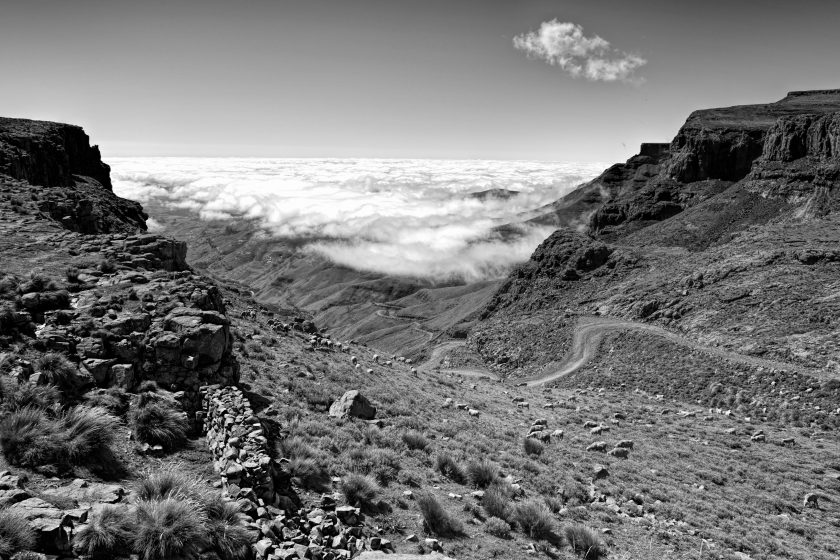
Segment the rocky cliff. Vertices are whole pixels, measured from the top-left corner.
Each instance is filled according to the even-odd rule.
[[[39,210],[60,222],[68,229],[84,233],[145,230],[146,215],[138,203],[120,198],[113,194],[108,167],[101,159],[98,147],[90,145],[89,138],[80,127],[65,124],[22,119],[0,118],[0,176],[19,181],[15,190],[18,197],[37,197]]]
[[[541,368],[569,342],[570,315],[592,313],[660,323],[725,346],[824,366],[836,363],[837,345],[823,342],[839,334],[834,321],[823,319],[837,312],[831,290],[836,269],[833,245],[840,235],[837,212],[840,195],[840,89],[792,93],[775,103],[702,110],[692,113],[670,144],[643,145],[639,154],[606,170],[601,176],[553,204],[551,216],[567,227],[551,236],[534,253],[529,261],[511,274],[485,309],[483,322],[470,333],[473,346],[504,370]],[[545,350],[527,342],[533,336],[554,342]],[[589,219],[585,227],[573,219],[575,211]]]

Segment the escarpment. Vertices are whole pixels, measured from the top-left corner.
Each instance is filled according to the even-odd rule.
[[[109,166],[102,162],[98,147],[90,145],[88,137],[80,127],[58,123],[22,119],[0,118],[0,176],[5,176],[7,185],[15,185],[14,192],[19,199],[29,198],[37,201],[38,209],[69,230],[86,233],[126,232],[146,229],[145,221],[147,217],[139,203],[117,197],[112,191]]]
[[[593,200],[589,212],[589,233],[607,239],[616,239],[644,228],[652,223],[664,221],[691,207],[718,195],[733,185],[742,181],[784,178],[798,194],[803,180],[819,187],[836,180],[835,164],[829,162],[837,159],[837,125],[840,108],[840,90],[823,90],[812,92],[793,92],[776,103],[694,111],[667,147],[663,144],[644,144],[639,153],[623,164],[615,164],[593,181],[555,203],[556,208],[580,199],[584,193],[601,192],[601,200]],[[753,184],[751,190],[785,198],[784,188]]]
[[[611,168],[547,208],[548,221],[563,228],[542,243],[527,262],[511,273],[490,301],[469,337],[474,347],[502,371],[538,371],[569,343],[574,315],[594,314],[655,323],[732,348],[816,366],[830,366],[839,347],[831,341],[837,332],[833,320],[822,319],[839,311],[830,288],[839,272],[832,255],[840,232],[840,90],[793,92],[775,103],[693,111],[670,144],[643,144],[639,154]],[[554,342],[551,352],[530,343],[530,338]]]

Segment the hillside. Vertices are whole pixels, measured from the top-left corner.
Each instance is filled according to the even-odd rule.
[[[79,127],[12,119],[0,123],[0,559],[28,549],[64,558],[102,557],[295,559],[391,558],[572,558],[658,559],[835,558],[840,550],[840,456],[836,432],[840,393],[834,370],[837,274],[833,187],[832,114],[809,117],[796,113],[767,125],[762,153],[743,178],[679,182],[667,173],[679,150],[658,145],[558,202],[545,223],[578,225],[587,217],[588,230],[559,229],[506,282],[471,286],[423,286],[409,280],[370,277],[322,262],[282,262],[283,243],[270,243],[242,225],[166,218],[179,239],[146,232],[144,209],[111,193],[106,166]],[[624,211],[624,219],[604,227],[600,208],[643,208],[653,179],[631,180],[643,165],[645,175],[667,183],[678,208],[659,213]],[[324,303],[339,299],[370,342],[348,336],[350,321]],[[822,107],[833,94],[797,95],[797,104]],[[692,236],[701,226],[720,234],[709,244]],[[431,359],[418,365],[405,355],[423,350]],[[732,207],[732,218],[709,219]]]

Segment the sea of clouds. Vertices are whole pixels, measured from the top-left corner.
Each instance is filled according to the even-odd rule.
[[[523,224],[538,208],[556,200],[581,183],[594,177],[604,168],[604,164],[466,160],[284,159],[230,158],[110,158],[114,188],[118,195],[144,203],[153,202],[195,211],[204,220],[255,220],[268,235],[301,240],[303,250],[316,252],[341,265],[362,270],[443,281],[477,281],[502,277],[513,265],[524,261],[554,229]],[[509,198],[474,195],[494,188],[517,192]],[[497,227],[513,224],[502,234]]]

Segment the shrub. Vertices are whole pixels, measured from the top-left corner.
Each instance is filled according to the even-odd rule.
[[[326,491],[330,488],[331,478],[329,473],[323,463],[317,459],[309,457],[305,458],[301,458],[295,457],[289,461],[288,467],[294,482],[299,486],[317,491]]]
[[[566,525],[564,532],[565,537],[572,549],[586,560],[597,560],[606,554],[606,547],[600,535],[595,531],[582,525]]]
[[[36,536],[29,524],[28,520],[17,511],[5,509],[0,509],[0,557],[8,557],[17,552],[31,549],[35,546]]]
[[[341,489],[349,504],[358,507],[370,507],[378,496],[379,488],[376,482],[368,476],[355,473],[350,473],[342,480]]]
[[[555,528],[555,524],[553,516],[551,512],[545,504],[535,499],[533,499],[517,504],[514,509],[513,518],[522,530],[532,538],[539,539],[545,539],[552,535]]]
[[[74,551],[80,555],[88,556],[94,560],[105,560],[123,555],[130,545],[132,536],[132,525],[128,509],[124,507],[105,505],[98,510],[92,513],[87,524],[82,526],[74,535]]]
[[[443,508],[431,492],[421,492],[416,496],[416,501],[424,519],[424,529],[431,534],[442,537],[452,537],[457,536],[463,533],[463,528],[459,521],[451,517],[447,511]]]
[[[484,508],[488,516],[508,520],[510,516],[510,497],[511,491],[508,485],[502,482],[497,480],[487,488],[481,500],[481,504]]]
[[[144,560],[195,559],[207,544],[206,529],[207,519],[206,514],[191,501],[166,498],[160,500],[138,501],[133,543],[133,550]]]
[[[466,478],[464,471],[452,457],[446,453],[441,453],[435,457],[435,468],[442,474],[454,482],[461,484],[463,484]]]
[[[523,446],[525,451],[527,455],[538,456],[542,454],[544,449],[544,445],[538,440],[530,437],[526,437],[523,442]]]
[[[507,539],[510,538],[510,525],[505,520],[495,517],[491,517],[486,520],[484,528],[485,532],[499,538]]]
[[[172,449],[184,443],[188,430],[187,420],[182,413],[163,401],[153,401],[137,407],[132,411],[130,422],[135,437],[138,441],[154,445],[160,445],[167,449]]]
[[[36,371],[40,371],[46,378],[49,384],[55,385],[64,389],[72,386],[76,377],[77,369],[73,363],[63,355],[55,352],[50,352],[43,355],[36,360],[35,367]]]
[[[407,431],[402,434],[402,440],[410,450],[426,450],[429,445],[427,438],[422,434],[416,431],[410,430],[412,431]]]
[[[67,281],[73,283],[78,283],[79,279],[80,270],[75,267],[69,267],[65,270],[65,274]]]
[[[471,483],[478,488],[485,488],[487,487],[498,478],[499,470],[495,463],[486,459],[479,461],[473,461],[468,464],[467,470]]]
[[[250,551],[251,537],[248,527],[248,521],[242,513],[238,503],[223,499],[221,495],[217,493],[204,505],[207,515],[207,529],[206,533],[210,541],[212,548],[220,558],[235,560],[244,560],[251,557]]]

